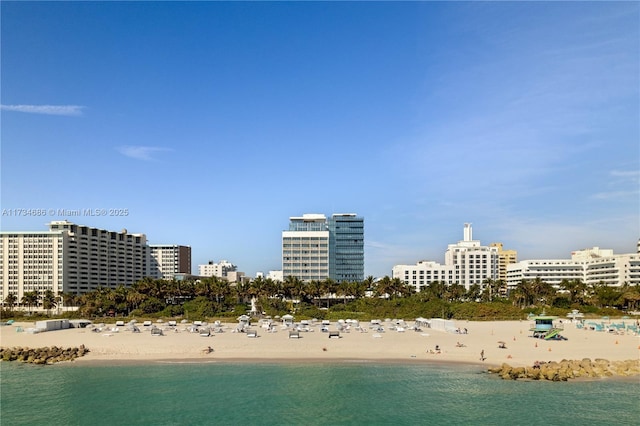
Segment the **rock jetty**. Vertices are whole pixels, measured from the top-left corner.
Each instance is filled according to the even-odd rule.
[[[17,361],[27,363],[39,364],[43,365],[48,364],[53,364],[58,362],[71,361],[83,356],[90,351],[82,345],[80,347],[72,348],[64,348],[55,346],[39,348],[24,348],[20,347],[10,348],[0,348],[0,359],[3,361]]]
[[[502,379],[509,380],[525,379],[532,380],[566,381],[570,379],[585,378],[624,377],[632,376],[640,374],[640,359],[635,360],[617,361],[611,361],[604,359],[597,359],[593,360],[586,358],[581,360],[563,360],[559,362],[536,362],[532,367],[513,367],[505,363],[498,367],[493,367],[488,369],[489,373],[498,374]]]

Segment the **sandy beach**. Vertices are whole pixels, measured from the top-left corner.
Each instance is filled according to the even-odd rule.
[[[79,328],[37,333],[17,332],[19,326],[25,331],[35,323],[21,323],[0,327],[0,345],[5,348],[18,347],[36,348],[49,346],[72,347],[85,346],[91,352],[74,362],[144,361],[153,362],[166,360],[203,361],[297,362],[306,361],[437,362],[494,365],[505,363],[515,366],[530,366],[536,361],[554,361],[604,358],[611,361],[634,360],[640,358],[640,336],[580,329],[571,323],[566,323],[562,334],[568,340],[548,341],[531,337],[530,321],[510,321],[488,322],[454,321],[455,327],[467,330],[467,335],[425,328],[401,332],[385,329],[384,333],[370,330],[368,323],[360,323],[365,332],[354,331],[341,332],[339,338],[330,338],[315,325],[312,332],[299,332],[300,338],[289,338],[289,332],[279,325],[275,325],[275,332],[268,332],[257,325],[251,327],[257,331],[257,338],[250,337],[245,333],[233,333],[236,324],[223,324],[224,332],[205,337],[189,332],[186,324],[178,324],[175,332],[164,324],[156,324],[164,330],[163,336],[152,336],[149,328],[138,324],[142,332],[134,333],[121,326],[114,332],[109,324],[100,332]],[[204,353],[206,347],[211,347],[214,352]],[[504,342],[505,348],[499,348],[499,342]],[[479,359],[483,350],[485,360]],[[333,322],[329,330],[336,329]]]

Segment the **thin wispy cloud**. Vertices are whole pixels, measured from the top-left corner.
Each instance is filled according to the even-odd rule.
[[[116,148],[120,153],[128,157],[139,160],[148,161],[153,161],[157,159],[153,157],[156,154],[162,152],[172,151],[172,149],[163,147],[147,146],[123,146]]]
[[[639,189],[634,191],[621,191],[603,192],[597,193],[592,195],[592,198],[601,200],[616,199],[631,197],[637,197],[640,193]]]
[[[0,110],[37,114],[69,116],[79,116],[83,114],[84,106],[74,105],[0,105]]]
[[[592,195],[591,198],[600,200],[619,199],[637,197],[640,193],[640,171],[634,170],[613,170],[609,172],[612,179],[608,186],[615,187],[615,189],[608,191],[599,192]]]
[[[627,178],[636,180],[640,178],[640,171],[628,171],[618,170],[614,170],[610,172],[612,176],[617,177]]]

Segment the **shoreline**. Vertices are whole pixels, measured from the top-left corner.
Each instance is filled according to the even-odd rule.
[[[411,358],[407,359],[365,359],[343,358],[228,358],[221,359],[209,358],[177,358],[155,359],[89,359],[85,357],[66,362],[66,364],[80,364],[97,366],[102,365],[106,366],[129,365],[191,364],[195,365],[200,364],[226,364],[281,365],[285,364],[292,365],[319,365],[326,364],[349,365],[424,365],[457,366],[476,367],[486,372],[487,368],[495,366],[490,364],[468,363],[459,361],[441,360],[431,360]]]

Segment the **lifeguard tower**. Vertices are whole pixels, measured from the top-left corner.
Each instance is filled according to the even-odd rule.
[[[553,316],[547,316],[544,312],[539,316],[533,316],[529,318],[535,322],[530,330],[532,333],[532,337],[538,338],[542,338],[546,340],[567,340],[559,334],[564,328],[560,325],[554,325],[553,321],[559,317]]]

